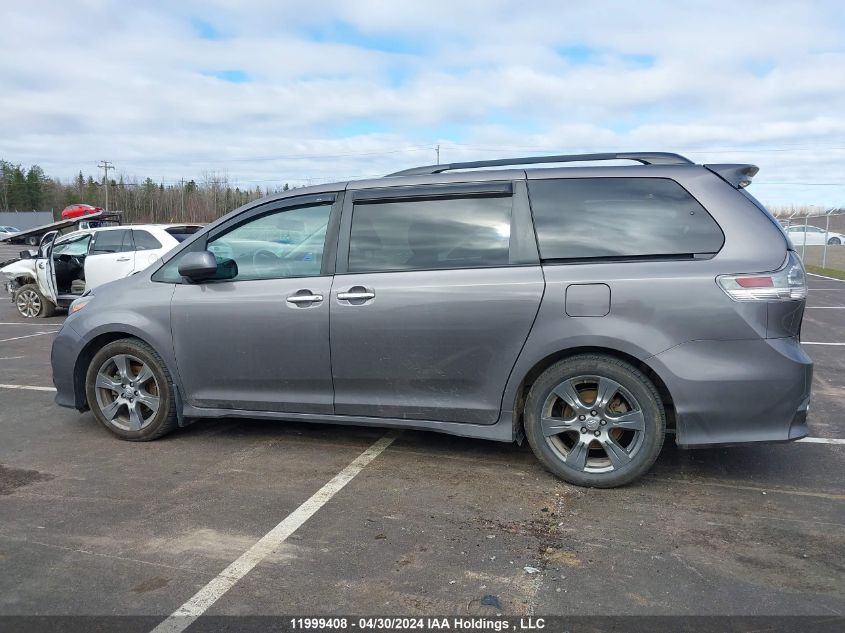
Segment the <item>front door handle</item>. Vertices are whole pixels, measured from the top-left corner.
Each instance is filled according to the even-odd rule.
[[[122,258],[117,258],[116,262],[117,261],[120,262],[125,262],[130,260],[130,258],[128,257],[120,257]]]
[[[286,301],[293,304],[299,304],[306,303],[319,302],[323,300],[323,295],[317,294],[298,294],[286,298]]]
[[[376,293],[367,291],[357,292],[350,292],[339,292],[337,296],[338,300],[366,300],[373,299]]]

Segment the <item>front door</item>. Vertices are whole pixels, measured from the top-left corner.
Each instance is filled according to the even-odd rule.
[[[210,234],[204,246],[220,260],[233,260],[237,265],[237,276],[230,280],[191,284],[182,279],[176,286],[171,305],[171,324],[178,367],[188,402],[196,407],[304,413],[333,413],[333,402],[329,341],[329,305],[333,263],[323,258],[335,194],[296,199],[261,207],[243,217],[237,217]],[[178,254],[161,272],[178,266]]]
[[[131,230],[123,228],[97,230],[93,238],[84,264],[86,289],[91,289],[108,282],[129,276],[134,271],[135,261],[134,245]]]
[[[55,269],[52,257],[52,252],[54,243],[59,234],[58,231],[51,231],[43,236],[39,244],[38,255],[35,262],[37,285],[44,296],[55,304],[57,301],[57,290],[55,276]]]
[[[355,192],[344,208],[337,271],[331,297],[331,342],[336,414],[489,424],[497,422],[505,385],[538,310],[544,286],[522,182],[404,188]]]

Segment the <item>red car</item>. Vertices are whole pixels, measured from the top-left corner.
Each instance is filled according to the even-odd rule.
[[[97,213],[103,210],[102,208],[80,203],[81,204],[73,204],[64,208],[61,214],[62,219],[71,219],[94,213]]]

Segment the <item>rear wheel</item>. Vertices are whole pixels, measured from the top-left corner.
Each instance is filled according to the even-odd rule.
[[[833,237],[828,240],[828,244],[831,245],[839,245],[842,243],[840,238]]]
[[[49,317],[55,315],[55,305],[46,298],[38,289],[37,285],[33,284],[26,284],[19,288],[15,293],[15,305],[20,315],[26,318]]]
[[[123,439],[135,441],[147,441],[159,438],[177,427],[176,407],[172,396],[170,375],[162,360],[150,346],[136,339],[122,339],[106,345],[94,356],[89,366],[86,378],[86,392],[89,406],[99,422],[113,433]]]
[[[547,469],[570,483],[591,487],[609,488],[626,484],[645,473],[653,464],[661,449],[665,431],[665,412],[657,390],[647,376],[627,362],[605,355],[579,355],[557,363],[546,370],[532,386],[525,407],[525,432],[534,453]]]

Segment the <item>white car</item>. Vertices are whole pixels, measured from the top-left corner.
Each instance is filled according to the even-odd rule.
[[[4,237],[20,232],[18,228],[10,226],[0,225],[0,238]]]
[[[7,289],[20,314],[27,318],[52,316],[56,307],[66,307],[86,290],[114,280],[129,276],[146,268],[189,236],[199,230],[201,225],[133,225],[90,228],[61,235],[54,231],[44,236],[37,252],[23,251],[22,259],[4,267],[0,271],[8,280]]]
[[[784,229],[790,238],[794,246],[811,245],[824,245],[826,243],[830,245],[838,245],[845,244],[845,235],[838,233],[828,231],[826,234],[825,230],[811,225],[790,225]]]

